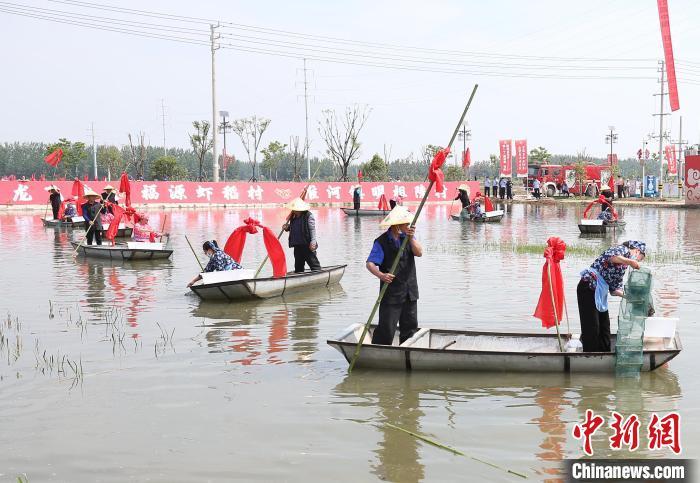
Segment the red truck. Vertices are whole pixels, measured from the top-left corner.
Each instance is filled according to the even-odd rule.
[[[528,170],[528,186],[532,188],[532,183],[536,177],[541,182],[540,191],[542,194],[550,197],[560,192],[562,184],[566,180],[570,193],[577,195],[583,193],[591,197],[596,196],[604,189],[606,189],[611,173],[610,167],[606,165],[586,164],[586,177],[580,183],[576,178],[574,165],[563,165],[543,164],[541,165],[529,165]]]

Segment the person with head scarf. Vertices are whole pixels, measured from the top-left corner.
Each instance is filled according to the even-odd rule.
[[[361,187],[357,185],[353,191],[353,209],[355,210],[359,210],[361,206]]]
[[[85,221],[86,237],[88,245],[92,245],[93,239],[97,245],[102,245],[102,233],[103,227],[100,215],[103,209],[103,205],[99,202],[100,196],[90,188],[86,186],[84,197],[88,200],[81,207],[82,211],[82,215]]]
[[[59,215],[60,207],[62,202],[61,198],[60,189],[54,185],[49,186],[44,189],[49,192],[49,200],[51,207],[54,221],[55,220],[59,219]]]
[[[244,268],[242,266],[220,248],[215,240],[203,242],[203,250],[209,259],[209,261],[204,269],[204,272],[227,271]],[[187,287],[191,287],[193,284],[202,279],[201,273],[188,283]]]
[[[601,212],[597,217],[597,219],[602,220],[603,220],[603,224],[607,224],[613,221],[614,221],[614,216],[612,211],[612,207],[609,205],[603,204],[603,208]]]
[[[135,221],[132,236],[134,241],[139,242],[154,242],[156,237],[162,236],[162,234],[154,230],[149,224],[149,216],[145,213],[140,213],[135,216]]]
[[[308,264],[311,271],[321,270],[321,265],[317,257],[317,253],[318,243],[316,238],[315,219],[312,213],[309,211],[310,205],[300,198],[296,198],[286,205],[287,209],[291,210],[291,215],[288,222],[283,226],[284,230],[289,232],[289,247],[294,249],[295,267],[295,273],[303,273],[305,269],[305,265]]]
[[[418,329],[417,312],[418,288],[415,263],[415,257],[422,257],[422,247],[415,237],[415,229],[409,225],[415,216],[404,207],[396,206],[379,225],[388,229],[374,241],[370,254],[366,262],[366,269],[381,281],[380,288],[384,284],[389,284],[379,306],[379,323],[372,336],[372,344],[392,345],[395,333],[398,323],[399,331],[399,342],[402,343],[413,335]],[[398,254],[400,245],[407,237],[407,243],[394,274],[389,273],[392,265]]]
[[[636,269],[640,269],[640,262],[644,260],[646,253],[646,244],[642,242],[629,240],[620,245],[612,247],[595,259],[591,266],[581,272],[581,278],[577,288],[577,297],[581,327],[581,340],[584,352],[607,352],[611,351],[610,330],[610,322],[608,310],[608,295],[623,296],[623,279],[628,266]]]
[[[62,220],[72,222],[72,218],[77,216],[77,210],[74,199],[72,198],[65,201],[66,204]]]

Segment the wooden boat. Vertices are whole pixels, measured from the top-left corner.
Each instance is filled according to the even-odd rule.
[[[579,229],[582,234],[605,234],[608,230],[623,229],[627,223],[625,221],[619,220],[607,223],[602,220],[595,219],[591,220],[587,219],[582,219],[578,225]]]
[[[72,217],[72,221],[65,221],[54,219],[41,218],[43,226],[48,227],[56,227],[67,228],[82,227],[84,224],[84,218],[80,216],[75,216],[77,217]]]
[[[242,301],[271,298],[305,290],[311,290],[332,285],[338,283],[344,274],[346,265],[324,266],[321,270],[298,273],[289,272],[286,277],[276,278],[270,277],[254,278],[254,270],[237,270],[221,272],[204,273],[202,280],[191,286],[191,290],[203,300]]]
[[[172,254],[174,250],[166,248],[167,243],[157,243],[135,242],[120,243],[113,245],[88,245],[71,242],[73,247],[77,249],[78,254],[87,257],[115,260],[126,260],[130,261],[137,260],[147,260],[168,259]]]
[[[344,213],[349,216],[386,216],[390,210],[370,209],[361,209],[357,210],[349,208],[341,208]]]
[[[133,229],[132,227],[128,227],[122,224],[119,225],[116,236],[118,238],[129,238],[131,237],[133,233]],[[107,228],[105,228],[100,232],[102,233],[102,237],[104,238],[107,232]]]
[[[475,218],[471,217],[462,219],[458,213],[457,215],[453,214],[451,216],[454,221],[469,221],[477,223],[496,223],[501,221],[504,215],[504,210],[496,210],[484,213],[484,218]]]
[[[556,334],[510,333],[434,329],[422,328],[411,338],[399,345],[397,340],[390,346],[371,344],[371,331],[377,326],[372,326],[366,337],[355,367],[404,370],[511,372],[553,372],[616,373],[615,346],[616,335],[611,336],[612,352],[560,352]],[[682,349],[679,335],[677,331],[671,338],[644,337],[642,372],[653,371],[678,355]],[[363,324],[353,324],[345,329],[337,339],[327,340],[328,344],[337,349],[350,362],[363,328]]]

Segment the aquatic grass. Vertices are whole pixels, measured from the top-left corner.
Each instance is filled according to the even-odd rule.
[[[437,441],[424,435],[411,431],[387,422],[388,423],[384,423],[386,426],[396,430],[401,431],[413,437],[438,448],[448,451],[456,455],[462,456],[492,467],[520,477],[525,479],[529,478],[523,474],[481,459],[473,456],[468,455],[461,451]]]
[[[424,245],[426,252],[446,253],[457,255],[464,255],[482,252],[503,252],[542,257],[544,252],[545,244],[533,244],[510,242],[458,243],[437,242]],[[687,256],[678,251],[658,250],[650,250],[646,257],[644,262],[658,265],[667,264],[682,264],[700,265],[700,256]],[[567,244],[566,255],[573,258],[597,258],[608,246],[595,246],[572,244]]]

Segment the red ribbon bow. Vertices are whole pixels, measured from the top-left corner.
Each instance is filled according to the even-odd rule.
[[[440,193],[444,191],[444,174],[441,169],[441,168],[450,152],[450,147],[438,150],[433,159],[429,168],[428,177],[429,180],[435,183],[436,192]]]
[[[258,227],[262,228],[264,243],[273,268],[273,276],[277,278],[285,276],[287,271],[285,253],[279,241],[273,232],[268,228],[264,226],[257,220],[249,217],[244,220],[244,225],[237,228],[230,235],[224,247],[224,251],[237,262],[240,263],[243,249],[245,245],[247,234],[254,234],[258,233]]]
[[[534,317],[541,319],[543,328],[550,328],[556,325],[562,318],[562,313],[565,302],[563,280],[560,264],[560,261],[564,259],[566,245],[564,241],[558,237],[550,237],[547,241],[547,246],[544,251],[545,262],[542,272],[542,288],[538,303],[534,313]]]

